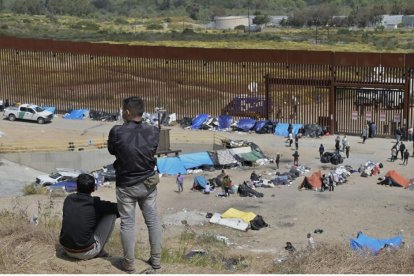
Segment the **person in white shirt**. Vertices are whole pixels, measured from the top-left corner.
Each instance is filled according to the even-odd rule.
[[[315,249],[315,242],[313,238],[310,233],[307,234],[308,244],[308,248],[311,249]]]
[[[210,184],[208,183],[207,183],[203,191],[204,194],[210,194],[211,190]]]

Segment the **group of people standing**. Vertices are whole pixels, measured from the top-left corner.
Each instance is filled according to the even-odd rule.
[[[398,159],[398,155],[399,151],[401,155],[401,160],[403,160],[403,165],[408,165],[409,152],[405,145],[402,141],[397,141],[395,145],[391,148],[391,161],[393,162]],[[413,144],[413,152],[414,150],[414,142]],[[414,151],[413,154],[414,156]]]

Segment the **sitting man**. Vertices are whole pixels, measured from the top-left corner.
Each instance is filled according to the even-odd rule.
[[[257,172],[253,171],[251,174],[250,179],[251,181],[256,182],[260,181],[260,176],[255,173]]]
[[[66,254],[73,258],[85,260],[97,257],[108,257],[108,253],[103,249],[111,234],[114,227],[115,220],[119,215],[116,203],[101,200],[99,197],[92,197],[91,193],[95,191],[95,181],[94,177],[88,174],[80,174],[77,179],[77,193],[69,195],[65,200],[63,206],[63,215],[62,226],[60,236],[60,242]]]

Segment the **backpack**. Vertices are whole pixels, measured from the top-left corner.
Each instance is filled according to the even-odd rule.
[[[260,230],[262,228],[269,226],[263,219],[264,218],[260,215],[256,215],[256,217],[252,220],[250,222],[250,226],[252,230]]]

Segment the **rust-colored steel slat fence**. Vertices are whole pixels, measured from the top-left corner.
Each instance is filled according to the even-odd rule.
[[[349,53],[306,51],[235,49],[212,49],[151,46],[134,46],[113,44],[62,41],[0,37],[0,99],[8,99],[12,102],[26,102],[46,106],[55,106],[60,114],[72,109],[85,108],[99,111],[118,112],[123,98],[133,95],[141,96],[146,102],[148,112],[152,112],[155,107],[164,107],[170,113],[176,112],[178,118],[193,117],[202,112],[214,116],[225,114],[241,117],[254,117],[295,123],[317,123],[343,133],[358,134],[368,118],[377,123],[379,135],[392,135],[393,129],[399,125],[411,126],[413,121],[413,73],[414,63],[413,54]]]

